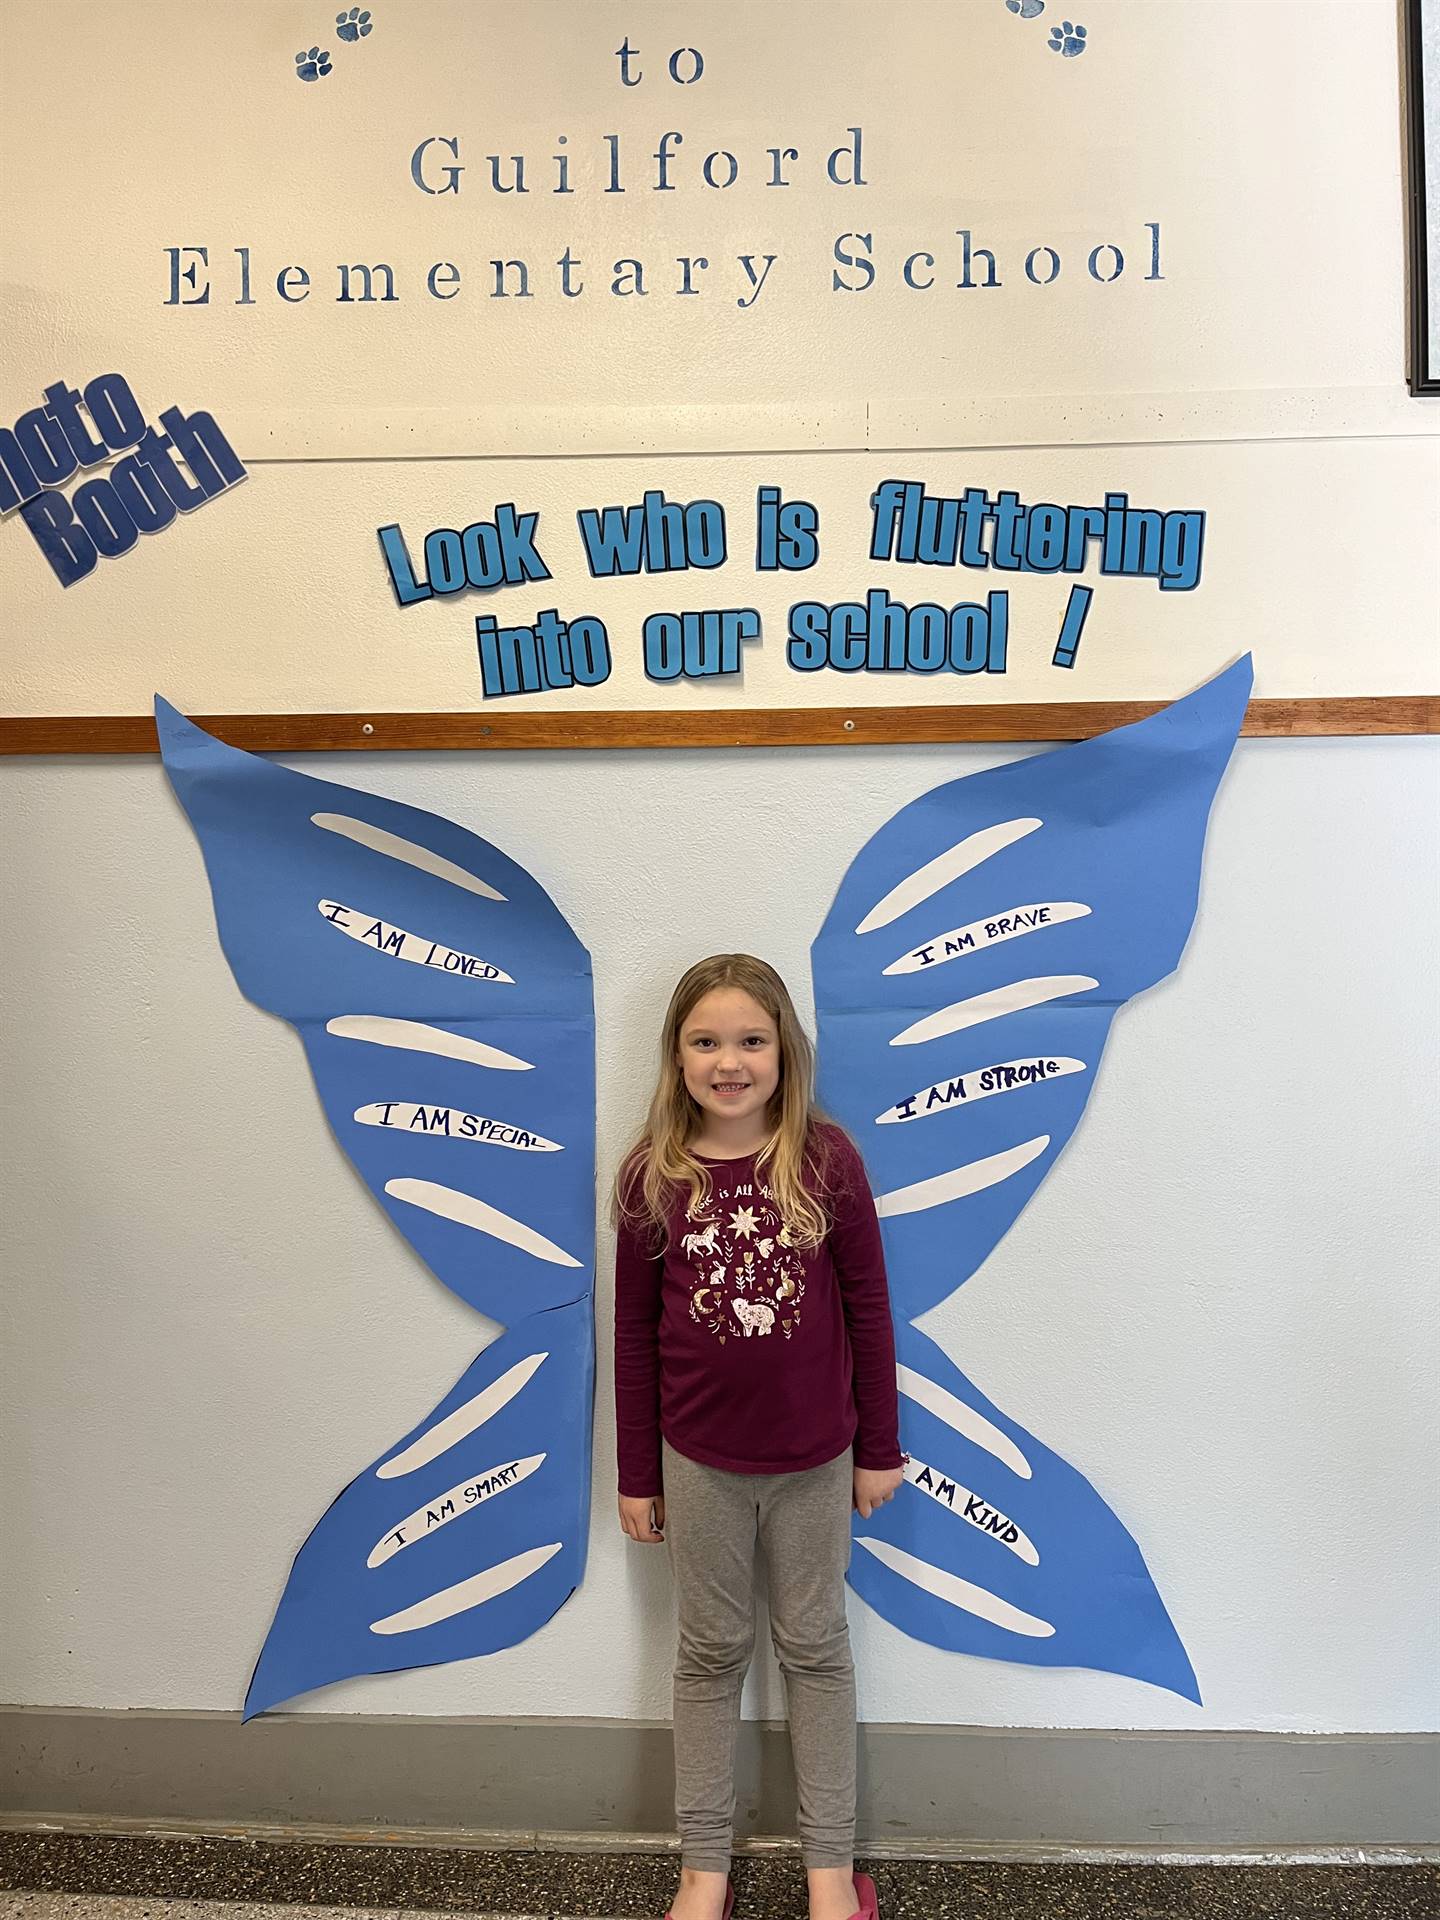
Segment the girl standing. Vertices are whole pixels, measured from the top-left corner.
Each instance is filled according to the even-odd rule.
[[[677,1600],[678,1644],[674,1676],[675,1772],[683,1871],[672,1920],[729,1920],[735,1748],[742,1685],[753,1647],[753,1577],[757,1546],[767,1559],[773,1644],[786,1682],[811,1920],[847,1920],[876,1911],[873,1882],[853,1870],[855,1803],[855,1691],[844,1599],[852,1510],[867,1518],[902,1483],[893,1332],[878,1221],[859,1151],[813,1104],[813,1052],[778,973],[749,955],[717,955],[690,968],[674,991],[662,1031],[660,1073],[645,1130],[617,1179],[616,1394],[621,1528],[638,1543],[668,1542]]]

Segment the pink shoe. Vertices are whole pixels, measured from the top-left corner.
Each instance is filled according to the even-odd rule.
[[[861,1905],[851,1920],[879,1920],[877,1891],[872,1878],[864,1873],[855,1873],[853,1878],[856,1895]]]
[[[733,1885],[727,1877],[726,1897],[721,1920],[732,1920],[735,1897]],[[663,1920],[673,1920],[673,1916],[668,1909]]]

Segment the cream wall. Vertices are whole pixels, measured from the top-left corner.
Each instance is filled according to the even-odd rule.
[[[1241,742],[1216,804],[1197,928],[1179,973],[1119,1018],[1087,1116],[1055,1173],[981,1272],[934,1316],[936,1329],[983,1391],[1085,1473],[1134,1534],[1197,1669],[1203,1707],[1110,1674],[986,1663],[908,1641],[851,1598],[865,1718],[991,1726],[1414,1731],[1440,1728],[1435,1592],[1440,1573],[1435,1189],[1439,754],[1431,741]],[[294,1549],[336,1491],[437,1399],[482,1343],[484,1325],[429,1276],[390,1229],[332,1145],[294,1034],[238,997],[216,942],[200,855],[155,761],[14,761],[4,776],[11,911],[0,1037],[9,1119],[0,1186],[7,1245],[0,1388],[0,1700],[21,1704],[237,1709]],[[852,852],[896,807],[944,779],[1007,757],[992,749],[308,758],[291,763],[439,811],[481,831],[543,878],[594,954],[597,993],[602,1180],[642,1111],[659,1006],[682,965],[716,948],[753,948],[780,965],[808,1007],[808,945]],[[306,1711],[663,1718],[668,1714],[668,1591],[664,1555],[625,1544],[612,1518],[609,1239],[601,1239],[594,1519],[586,1584],[548,1627],[507,1654],[325,1690]],[[747,1692],[748,1715],[779,1717],[781,1686],[768,1659]]]
[[[19,215],[6,252],[20,322],[10,374],[20,391],[54,378],[56,348],[87,361],[124,345],[127,375],[160,403],[225,404],[244,425],[252,454],[388,453],[421,422],[416,450],[476,453],[557,446],[563,452],[864,445],[866,413],[886,444],[954,445],[930,425],[990,401],[988,440],[1003,445],[1011,402],[1051,401],[1048,440],[1087,437],[1065,408],[1207,397],[1213,427],[1243,398],[1250,432],[1274,431],[1306,394],[1313,431],[1400,430],[1416,416],[1395,382],[1404,290],[1397,10],[1374,0],[1105,0],[1082,58],[1051,54],[1057,7],[1022,21],[1001,2],[833,0],[553,0],[513,9],[442,0],[376,7],[370,37],[344,46],[308,0],[258,0],[240,16],[219,0],[150,0],[119,10],[105,0],[10,0],[5,18],[8,193]],[[337,263],[365,260],[395,269],[394,302],[340,305]],[[961,291],[961,228],[992,253],[999,286]],[[491,298],[495,255],[530,262],[531,295]],[[870,231],[875,280],[837,258],[837,236]],[[334,71],[300,85],[292,50],[320,40]],[[1053,286],[1026,279],[1027,252],[1049,245],[1062,256]],[[610,294],[617,257],[648,268],[645,294]],[[698,81],[671,81],[666,55],[693,46],[706,62]],[[861,130],[862,185],[826,159]],[[704,184],[709,152],[735,155],[733,186]],[[524,195],[491,187],[489,155],[512,187],[514,154],[527,160]],[[585,259],[567,299],[554,261],[567,245]],[[738,260],[776,261],[758,298]],[[678,133],[663,191],[654,154],[664,132]],[[678,257],[710,259],[684,296]],[[424,278],[437,260],[457,268],[433,295]],[[169,248],[198,273],[172,288]],[[639,49],[622,83],[620,46]],[[569,191],[555,192],[562,145]]]
[[[1250,646],[1259,698],[1440,690],[1440,575],[1421,565],[1440,512],[1440,413],[1405,393],[1400,70],[1394,0],[1106,0],[1074,58],[1050,51],[1059,5],[1023,20],[996,0],[606,1],[503,7],[460,0],[381,1],[370,37],[345,46],[308,1],[9,1],[0,25],[0,147],[7,229],[2,425],[40,403],[46,385],[120,371],[149,422],[171,406],[214,413],[249,478],[63,590],[18,516],[0,522],[6,710],[18,714],[143,713],[157,687],[189,711],[480,710],[474,616],[528,624],[545,608],[607,621],[616,665],[603,686],[499,697],[494,710],[1112,699],[1178,696]],[[1192,592],[1100,576],[1075,667],[1050,664],[1070,576],[876,565],[865,558],[869,494],[890,476],[1090,507],[1118,489],[1139,506],[1207,514],[1204,569]],[[871,585],[948,606],[1011,588],[1011,639],[1005,675],[797,673],[784,659],[789,604],[845,600]],[[398,523],[417,564],[427,531],[482,521],[507,500],[536,513],[552,580],[397,608],[376,531]],[[638,500],[646,487],[727,506],[731,558],[722,570],[592,582],[580,561],[576,509]],[[650,611],[748,606],[764,621],[741,677],[657,687],[641,671],[638,628]],[[752,509],[761,483],[819,507],[822,558],[806,573],[756,575]],[[334,56],[327,76],[301,83],[294,57],[318,37]],[[708,154],[735,156],[734,187],[705,185]]]

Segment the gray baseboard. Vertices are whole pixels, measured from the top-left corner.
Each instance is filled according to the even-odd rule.
[[[266,1716],[243,1727],[236,1713],[0,1708],[0,1817],[14,1821],[357,1830],[371,1836],[586,1834],[592,1839],[666,1834],[673,1827],[669,1724],[603,1720],[503,1720],[315,1714]],[[1003,1729],[871,1723],[860,1728],[860,1843],[899,1849],[1079,1848],[1280,1852],[1318,1848],[1428,1848],[1440,1843],[1440,1736]],[[746,1722],[737,1759],[737,1833],[743,1838],[794,1833],[794,1801],[788,1737],[783,1726]]]

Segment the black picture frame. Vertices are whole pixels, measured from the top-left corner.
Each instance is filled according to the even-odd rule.
[[[1440,243],[1432,249],[1432,224],[1440,228],[1440,0],[1406,0],[1404,44],[1408,164],[1409,300],[1408,383],[1412,396],[1440,395]],[[1426,27],[1432,44],[1426,59]]]

